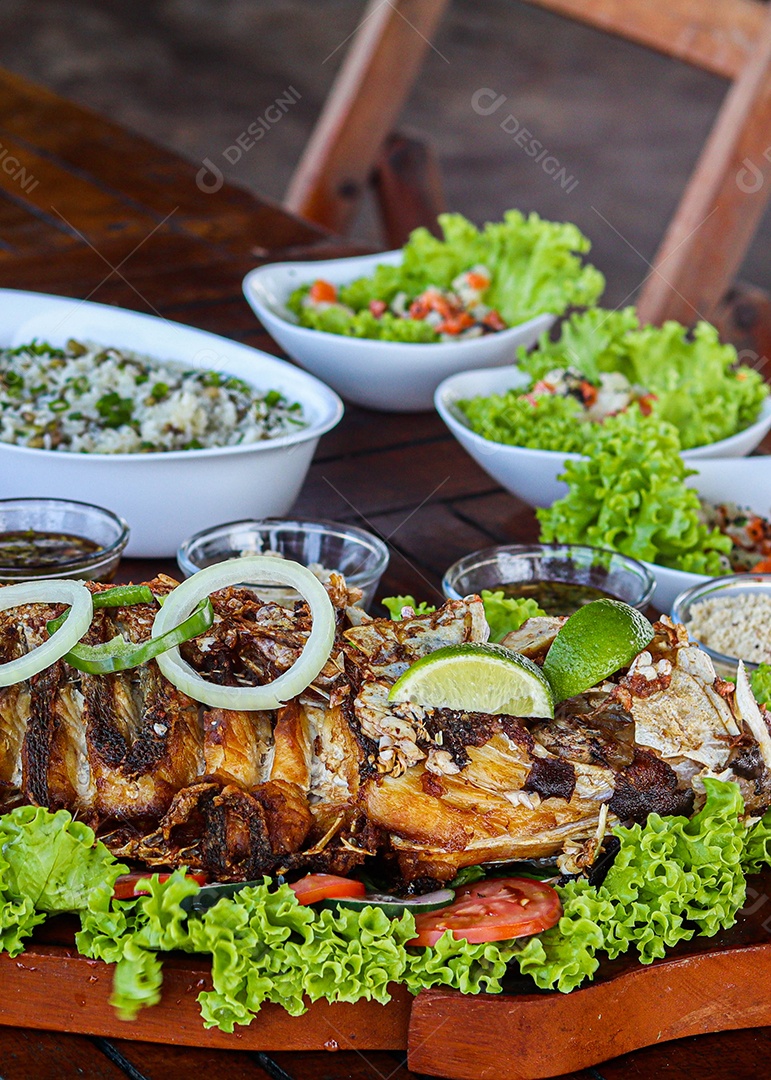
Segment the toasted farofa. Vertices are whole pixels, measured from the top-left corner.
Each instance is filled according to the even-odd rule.
[[[20,446],[65,452],[114,454],[178,451],[249,444],[290,434],[307,425],[300,404],[290,402],[276,390],[261,391],[229,374],[154,359],[121,349],[70,341],[64,350],[36,343],[18,348],[0,350],[0,441]]]
[[[693,604],[687,626],[690,636],[709,648],[728,656],[754,663],[771,662],[771,596],[767,594],[745,593],[737,595],[718,597]]]

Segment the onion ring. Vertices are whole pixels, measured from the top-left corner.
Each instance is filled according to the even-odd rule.
[[[87,632],[93,616],[93,603],[91,594],[82,582],[68,579],[52,579],[13,584],[0,588],[0,612],[22,605],[62,603],[70,605],[68,616],[59,629],[47,640],[26,655],[0,665],[0,688],[29,679],[62,658]]]
[[[222,686],[207,681],[180,657],[178,646],[156,657],[156,662],[166,679],[191,698],[211,707],[231,710],[258,711],[275,709],[302,692],[317,676],[330,656],[335,634],[335,612],[325,588],[311,571],[297,563],[268,556],[247,556],[215,564],[198,572],[177,587],[165,600],[153,623],[152,636],[156,637],[175,626],[190,614],[197,603],[217,590],[241,583],[286,585],[295,589],[308,603],[312,618],[312,630],[297,661],[273,682],[258,686]]]

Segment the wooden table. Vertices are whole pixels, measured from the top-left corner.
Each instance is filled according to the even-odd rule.
[[[227,185],[209,193],[196,183],[197,168],[112,124],[9,75],[0,75],[0,286],[40,290],[156,313],[277,352],[241,297],[240,282],[246,271],[261,261],[328,255],[352,250],[274,206]],[[296,508],[297,513],[356,522],[386,537],[393,553],[381,593],[406,592],[435,600],[442,571],[462,554],[494,542],[534,540],[538,532],[531,510],[496,487],[450,437],[436,414],[387,415],[349,407],[341,425],[322,440]],[[230,1080],[323,1080],[330,1078],[405,1080],[410,1076],[398,1053],[256,1053],[189,1049],[0,1027],[0,1080],[60,1080],[75,1077],[175,1080],[195,1075],[228,1076]],[[766,1074],[771,1047],[771,1028],[670,1042],[573,1075],[573,1080],[615,1080],[658,1077],[743,1080]],[[148,577],[156,565],[134,561],[122,566],[121,579]]]

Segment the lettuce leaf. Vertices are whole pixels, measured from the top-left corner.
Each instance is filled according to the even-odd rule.
[[[392,620],[397,621],[401,621],[402,616],[400,611],[405,607],[411,607],[417,616],[430,614],[436,611],[436,605],[430,605],[425,602],[418,603],[412,595],[398,595],[396,596],[382,598],[380,602],[387,609]]]
[[[509,963],[521,947],[518,941],[473,944],[463,940],[456,940],[448,930],[433,947],[427,948],[409,948],[408,967],[402,980],[412,994],[417,994],[423,989],[439,986],[458,990],[464,994],[499,993]]]
[[[582,406],[574,397],[544,396],[531,401],[520,389],[505,392],[458,401],[457,406],[467,418],[469,425],[474,432],[491,441],[508,445],[570,453],[582,453],[594,435],[596,425],[581,421]]]
[[[743,871],[747,874],[753,874],[759,872],[762,868],[771,864],[771,809],[763,817],[750,828],[743,851],[742,860]]]
[[[62,809],[52,814],[43,807],[21,806],[0,818],[0,850],[7,865],[3,875],[5,887],[12,896],[29,899],[38,911],[50,914],[77,911],[86,907],[87,901],[96,892],[102,896],[111,896],[116,879],[128,869],[118,862],[101,842],[96,842],[94,831]]]
[[[750,680],[753,693],[759,703],[771,707],[771,664],[766,663],[762,663],[750,674]]]
[[[480,595],[483,601],[486,620],[490,628],[490,640],[494,642],[500,642],[507,634],[517,630],[531,617],[543,616],[546,614],[533,598],[524,598],[506,597],[502,591],[482,590]]]
[[[642,415],[636,405],[596,426],[594,438],[584,459],[566,462],[562,478],[569,486],[568,494],[548,508],[536,511],[541,525],[540,539],[545,542],[580,543],[615,550],[635,558],[685,571],[715,575],[725,572],[722,556],[731,551],[731,539],[705,525],[701,518],[698,494],[683,483],[690,473],[679,453],[680,445],[674,426]]]
[[[541,334],[536,348],[531,351],[521,347],[518,351],[518,365],[535,383],[555,369],[571,367],[583,374],[590,382],[597,383],[602,372],[621,371],[627,375],[627,336],[639,327],[636,309],[629,307],[615,311],[597,308],[574,314],[561,324],[559,339],[553,340],[549,331]]]
[[[236,1024],[249,1024],[265,1001],[281,1004],[292,1016],[306,1011],[308,1001],[390,1000],[389,983],[401,981],[409,963],[405,944],[415,933],[413,917],[407,912],[401,919],[391,920],[377,907],[360,911],[316,909],[298,904],[293,891],[286,884],[274,889],[267,878],[262,885],[245,888],[231,898],[224,898],[203,914],[187,915],[180,905],[185,896],[194,895],[200,887],[178,869],[163,883],[155,876],[149,880],[150,894],[131,905],[133,911],[123,902],[95,900],[81,916],[82,931],[77,935],[77,947],[86,955],[117,963],[111,1001],[122,1017],[131,1019],[140,1008],[156,1003],[160,994],[162,953],[174,950],[211,955],[213,987],[198,996],[205,1025],[232,1032]]]
[[[116,878],[126,870],[95,837],[92,830],[63,810],[53,814],[41,807],[21,806],[0,817],[0,949],[14,956],[23,951],[25,938],[51,914],[81,910],[92,898],[95,902],[109,903]]]

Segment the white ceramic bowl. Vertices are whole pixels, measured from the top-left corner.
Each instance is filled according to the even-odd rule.
[[[435,405],[442,418],[454,436],[483,469],[507,490],[533,507],[547,507],[567,492],[567,486],[556,478],[564,471],[564,462],[580,455],[506,445],[494,442],[472,432],[465,417],[457,407],[458,401],[481,395],[498,394],[526,385],[529,377],[516,367],[468,371],[452,376],[441,383],[435,394]],[[759,418],[754,424],[735,435],[715,443],[684,451],[682,456],[691,464],[714,458],[739,458],[751,452],[771,428],[771,400],[765,400]]]
[[[338,286],[371,274],[378,264],[397,265],[403,254],[398,250],[374,255],[313,262],[289,262],[264,265],[251,271],[244,279],[243,290],[248,302],[265,327],[291,358],[326,382],[347,399],[359,405],[385,411],[413,412],[431,409],[434,392],[441,381],[456,372],[513,363],[519,346],[530,347],[554,322],[553,314],[540,315],[517,326],[470,340],[444,343],[403,343],[348,337],[299,326],[285,304],[293,290],[320,277]]]
[[[343,415],[342,403],[335,393],[315,378],[274,357],[216,335],[162,319],[117,308],[31,292],[0,290],[0,346],[17,345],[34,337],[60,346],[72,337],[130,349],[160,360],[176,360],[190,367],[218,370],[245,380],[260,390],[276,389],[302,404],[308,425],[296,433],[249,445],[181,451],[134,454],[79,454],[21,447],[0,442],[0,497],[46,496],[91,502],[108,507],[128,520],[132,535],[125,554],[137,557],[172,556],[184,538],[204,528],[245,516],[261,517],[285,515],[299,493],[320,436],[335,426]]]

